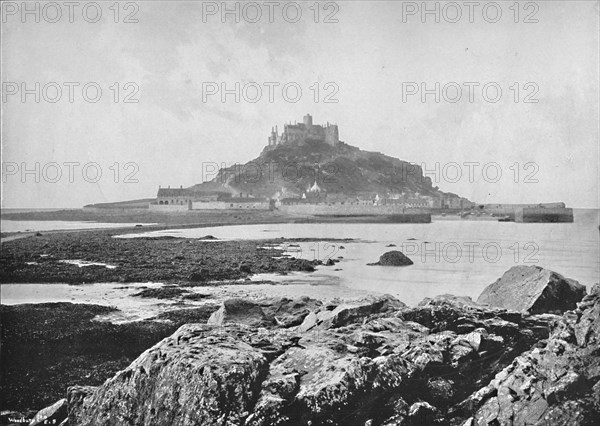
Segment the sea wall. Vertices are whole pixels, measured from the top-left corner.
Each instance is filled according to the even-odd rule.
[[[167,213],[172,212],[185,212],[189,210],[188,204],[182,205],[174,205],[176,204],[170,205],[149,204],[149,210],[152,211]]]
[[[522,209],[518,209],[515,213],[515,221],[523,223],[544,222],[557,222],[570,223],[574,221],[573,212],[573,208],[524,208]]]
[[[515,214],[517,210],[521,209],[540,208],[552,209],[561,208],[566,208],[565,203],[561,202],[556,202],[552,203],[523,204],[484,204],[484,210],[489,213],[500,215],[508,215]]]
[[[242,209],[265,210],[269,210],[270,206],[268,202],[245,202],[241,203],[237,202],[217,201],[211,201],[207,202],[192,202],[192,210],[229,210],[233,209],[237,210]]]
[[[299,204],[297,205],[283,205],[279,207],[280,211],[290,214],[303,215],[324,215],[347,216],[370,215],[412,215],[427,214],[430,212],[425,209],[414,209],[391,205],[385,206],[363,205],[354,205],[350,204],[338,205],[316,204]]]

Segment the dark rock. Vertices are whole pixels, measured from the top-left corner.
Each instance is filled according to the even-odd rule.
[[[189,292],[189,291],[178,287],[168,286],[169,287],[153,288],[145,289],[139,292],[131,295],[137,297],[148,298],[169,299],[178,297]]]
[[[178,327],[184,324],[193,323],[206,323],[212,314],[220,308],[220,306],[216,304],[204,304],[195,308],[176,309],[163,312],[149,320],[159,320],[163,322],[166,320]]]
[[[306,272],[314,272],[315,270],[314,266],[315,262],[316,261],[310,261],[306,259],[293,259],[292,262],[293,265],[295,270]]]
[[[537,266],[515,266],[508,270],[500,279],[486,287],[476,302],[532,314],[545,313],[561,313],[576,307],[576,303],[580,301],[586,293],[585,287],[576,281],[565,277],[553,271]]]
[[[250,264],[246,263],[242,263],[239,267],[240,272],[249,273],[253,272],[252,271],[252,268]],[[262,267],[262,269],[268,269],[268,266],[267,266],[263,264]]]
[[[379,261],[375,263],[367,264],[370,266],[405,266],[414,264],[411,260],[400,251],[391,251],[385,253],[381,256]]]
[[[0,408],[24,411],[35,407],[34,413],[63,397],[68,386],[79,384],[95,385],[100,384],[128,365],[146,349],[178,329],[179,324],[144,320],[120,324],[94,320],[97,315],[105,315],[118,312],[115,308],[105,306],[67,303],[55,303],[0,305],[0,320],[2,331],[0,348],[2,361]]]
[[[211,272],[204,268],[189,274],[188,279],[191,282],[200,282],[207,281],[210,277],[210,273]]]
[[[182,295],[182,299],[186,300],[190,300],[194,301],[203,300],[212,297],[208,294],[196,293],[187,293]]]

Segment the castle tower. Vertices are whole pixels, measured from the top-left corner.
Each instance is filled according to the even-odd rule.
[[[268,141],[268,146],[273,146],[277,144],[277,138],[278,140],[276,128],[272,127],[271,135],[269,136]]]
[[[313,124],[312,120],[312,116],[310,114],[306,114],[303,119],[304,125],[308,128],[312,126]]]
[[[338,126],[333,124],[325,128],[325,139],[326,143],[330,145],[335,146],[338,144],[339,140]]]

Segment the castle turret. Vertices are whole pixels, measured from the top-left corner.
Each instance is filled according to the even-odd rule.
[[[310,114],[306,114],[303,119],[304,125],[308,128],[312,126],[313,124],[312,120],[312,116]]]
[[[336,125],[328,125],[325,129],[325,141],[330,145],[335,146],[338,144],[339,140],[338,126]]]
[[[272,127],[271,135],[269,136],[268,141],[268,146],[273,146],[277,144],[278,135],[277,134],[276,128]]]

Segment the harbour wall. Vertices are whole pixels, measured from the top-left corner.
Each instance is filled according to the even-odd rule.
[[[572,208],[524,208],[522,209],[518,209],[515,213],[515,222],[526,223],[530,223],[541,222],[546,223],[551,222],[570,223],[574,221],[573,210]]]
[[[282,205],[277,208],[284,213],[299,215],[324,215],[347,216],[374,215],[400,215],[429,214],[428,209],[405,208],[398,206],[350,205],[302,204],[295,205]]]

